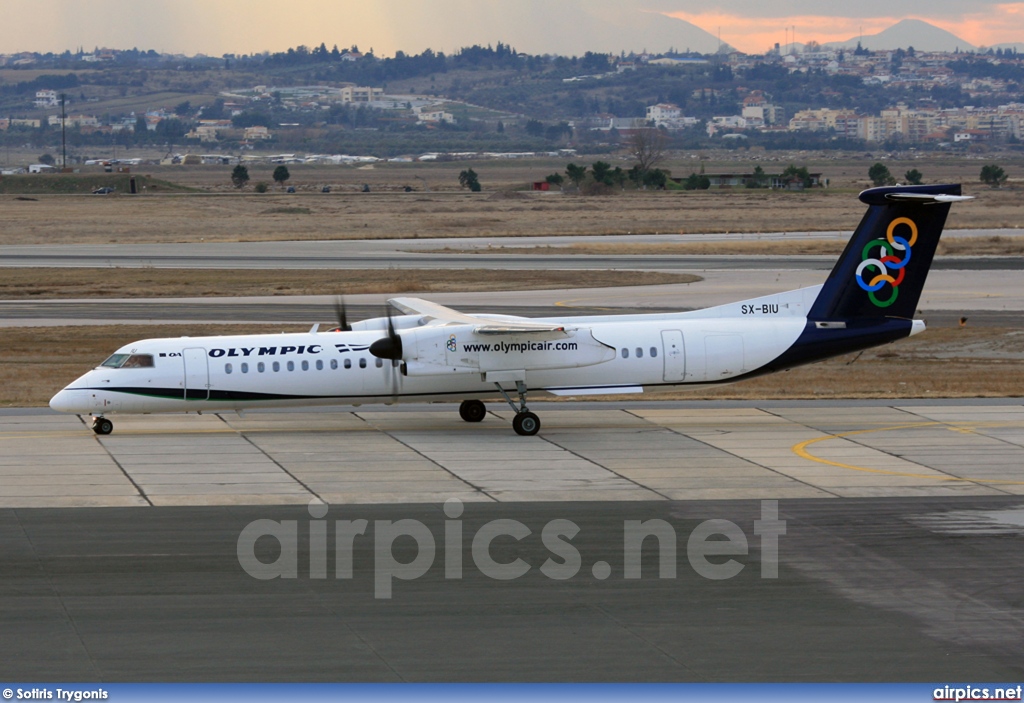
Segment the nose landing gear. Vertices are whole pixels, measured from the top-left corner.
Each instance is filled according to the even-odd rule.
[[[98,435],[109,435],[113,430],[113,423],[108,419],[101,416],[93,417],[93,422],[90,428]]]

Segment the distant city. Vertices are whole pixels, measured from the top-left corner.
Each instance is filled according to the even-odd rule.
[[[120,146],[166,148],[165,163],[183,163],[189,153],[207,152],[206,161],[238,162],[246,152],[295,151],[277,156],[284,160],[345,163],[383,159],[402,161],[458,158],[610,151],[638,130],[658,128],[676,147],[969,150],[1016,149],[1024,137],[1024,58],[1013,48],[970,51],[873,50],[810,44],[775,47],[761,56],[745,54],[724,46],[718,53],[587,53],[581,57],[525,55],[506,45],[467,47],[449,56],[435,52],[380,58],[357,48],[300,47],[276,54],[219,57],[167,55],[151,51],[106,49],[48,54],[0,55],[0,140],[6,145],[52,148],[62,131],[77,164]],[[238,84],[244,78],[265,80],[259,84]]]

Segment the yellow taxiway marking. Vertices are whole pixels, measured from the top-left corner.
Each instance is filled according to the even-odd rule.
[[[840,433],[803,441],[794,445],[791,450],[800,457],[818,463],[861,472],[939,481],[1010,485],[1024,485],[1024,481],[931,475],[871,468],[853,465],[822,458],[811,454],[806,448],[815,443],[865,434],[889,431],[916,429],[939,426],[946,426],[948,430],[968,434],[977,434],[977,429],[1013,426],[1021,423],[977,423],[955,426],[945,422],[935,421],[891,426]]]

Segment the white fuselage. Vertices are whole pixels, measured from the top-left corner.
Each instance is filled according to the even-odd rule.
[[[387,321],[380,319],[359,322],[352,331],[149,339],[126,345],[117,354],[152,356],[152,367],[97,367],[70,384],[51,400],[53,409],[83,414],[146,413],[435,400],[476,398],[497,395],[496,383],[513,391],[518,380],[532,392],[573,395],[647,392],[679,386],[719,383],[755,372],[785,352],[805,330],[807,311],[821,286],[817,286],[687,313],[559,318],[573,332],[550,340],[533,335],[480,335],[469,325],[424,325],[420,316],[408,315],[394,320],[407,346],[404,364],[371,356],[367,347],[383,335]]]

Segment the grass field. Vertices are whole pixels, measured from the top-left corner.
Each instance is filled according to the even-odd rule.
[[[852,231],[865,210],[854,194],[829,191],[798,193],[758,191],[635,192],[603,197],[498,191],[480,193],[362,193],[350,191],[283,193],[197,193],[96,196],[37,195],[33,201],[18,200],[16,195],[0,196],[0,244],[85,244],[135,242],[210,242],[447,237],[509,237],[543,235],[581,235],[734,232],[750,233],[788,231]],[[948,228],[1017,228],[1024,223],[1024,192],[1013,190],[978,189],[974,200],[958,204],[949,217]]]

